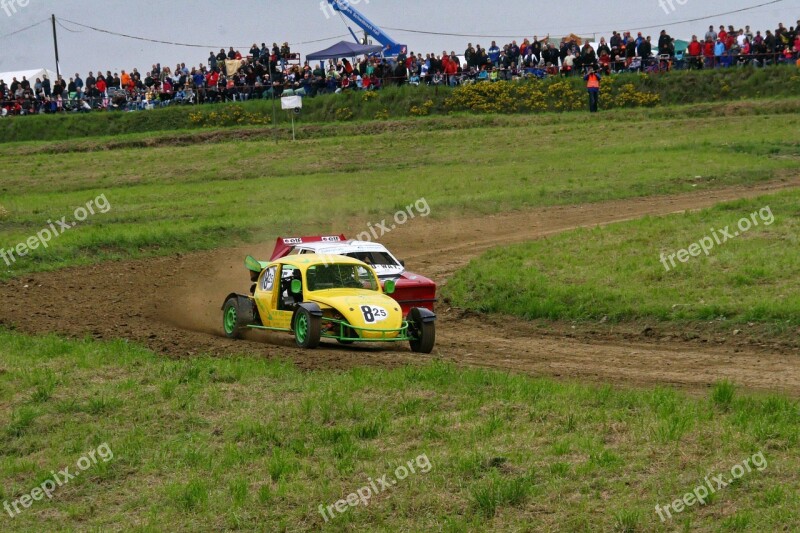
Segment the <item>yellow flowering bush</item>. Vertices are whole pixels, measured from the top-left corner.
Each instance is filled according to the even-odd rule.
[[[550,84],[547,88],[547,98],[552,104],[556,111],[571,111],[585,109],[587,105],[586,102],[585,93],[577,89],[567,81],[563,80]]]
[[[337,109],[335,113],[335,117],[337,121],[347,121],[353,119],[353,113],[349,107],[343,107],[338,109]]]
[[[410,114],[414,116],[425,116],[430,114],[430,112],[434,105],[434,103],[432,100],[428,100],[420,106],[413,105],[410,109]]]
[[[374,118],[377,120],[387,120],[389,117],[389,113],[388,109],[385,108],[380,110],[375,113]]]
[[[189,119],[192,124],[204,127],[220,127],[238,125],[266,125],[271,122],[271,118],[263,114],[246,111],[240,106],[223,106],[208,112],[200,111],[189,113]]]
[[[458,87],[445,99],[445,108],[449,111],[470,111],[482,113],[505,113],[584,110],[588,107],[586,93],[582,78],[558,79],[511,82],[503,81],[493,83],[483,82]],[[630,83],[618,87],[613,77],[604,77],[601,83],[600,96],[601,107],[633,107],[657,105],[661,98],[656,94],[638,90]]]
[[[622,108],[629,107],[652,107],[656,105],[660,102],[660,95],[637,90],[633,84],[628,83],[621,86],[605,104],[601,99],[601,106],[608,108],[611,107],[618,107]]]

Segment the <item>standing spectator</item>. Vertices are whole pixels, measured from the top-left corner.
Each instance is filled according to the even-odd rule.
[[[281,68],[285,68],[291,55],[291,51],[288,42],[284,42],[280,49]]]
[[[68,95],[71,100],[74,99],[78,97],[77,86],[73,78],[71,76],[67,87]]]
[[[472,43],[469,43],[464,53],[464,57],[466,62],[468,66],[475,66],[475,50],[473,47]]]
[[[46,73],[43,77],[42,83],[42,87],[45,97],[50,97],[51,95],[51,83]],[[0,90],[0,95],[2,94],[2,90]]]
[[[705,60],[705,65],[708,67],[713,67],[714,53],[714,43],[711,41],[706,41],[704,44],[703,53]]]
[[[598,111],[600,83],[601,76],[595,72],[594,68],[590,68],[588,74],[583,78],[587,83],[587,90],[589,97],[589,104],[590,112],[594,113]]]
[[[687,48],[687,55],[689,58],[688,62],[689,64],[689,68],[702,68],[702,63],[701,58],[703,50],[702,46],[698,40],[697,35],[693,35],[692,39]]]
[[[542,57],[544,60],[546,65],[554,66],[557,70],[559,66],[559,60],[560,56],[558,51],[552,43],[549,43],[546,50],[543,52]]]
[[[500,55],[500,49],[497,45],[495,41],[492,41],[490,48],[488,50],[488,54],[489,60],[492,64],[496,66],[498,62]]]
[[[616,48],[620,49],[622,45],[622,39],[620,35],[619,35],[617,31],[613,31],[612,36],[609,41],[611,49],[612,48]]]
[[[736,38],[736,42],[737,44],[740,48],[744,46],[745,41],[749,40],[748,39],[745,33],[745,31],[740,29]]]
[[[97,78],[96,87],[98,91],[102,96],[106,96],[107,85],[104,78],[101,76]]]
[[[79,73],[76,73],[75,76],[74,81],[77,95],[80,97],[84,87],[84,81],[80,78]]]
[[[671,56],[674,55],[674,50],[672,46],[672,40],[671,36],[667,34],[666,30],[661,30],[658,43],[658,51],[659,55],[667,55]]]
[[[722,39],[718,37],[717,41],[714,47],[715,65],[722,65],[722,56],[725,55],[726,47]]]
[[[708,30],[705,35],[704,40],[707,41],[715,42],[717,38],[717,34],[715,30],[714,29],[713,25],[710,25]]]
[[[587,41],[584,45],[581,51],[580,59],[581,67],[583,68],[590,67],[590,71],[594,71],[597,65],[597,57],[595,51]]]
[[[639,54],[642,58],[642,63],[643,69],[650,65],[652,56],[652,49],[651,36],[648,35],[640,44],[638,50]]]
[[[604,37],[601,37],[599,45],[597,51],[597,55],[599,56],[603,54],[604,52],[608,55],[612,54],[611,53],[611,49],[606,42]]]

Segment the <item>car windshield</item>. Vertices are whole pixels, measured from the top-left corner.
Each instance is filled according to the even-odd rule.
[[[309,291],[315,291],[332,289],[351,288],[363,289],[376,291],[378,288],[378,283],[373,273],[364,266],[351,264],[322,264],[309,267],[307,271],[307,282]]]
[[[350,252],[345,255],[352,257],[373,266],[390,267],[402,267],[388,253],[381,251],[361,251],[357,252]]]

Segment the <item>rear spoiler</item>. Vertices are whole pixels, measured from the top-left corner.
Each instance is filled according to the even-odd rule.
[[[297,245],[316,242],[343,242],[347,240],[344,234],[339,235],[325,236],[284,237],[279,237],[276,242],[276,246],[270,259],[271,262],[287,256],[293,249]]]

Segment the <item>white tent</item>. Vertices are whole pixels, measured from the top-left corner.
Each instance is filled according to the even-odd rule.
[[[43,68],[29,70],[4,72],[0,73],[0,80],[4,80],[6,84],[10,85],[14,77],[16,77],[18,81],[22,81],[24,76],[33,85],[37,78],[43,79],[45,75],[51,80],[51,85],[57,78],[56,72]]]

